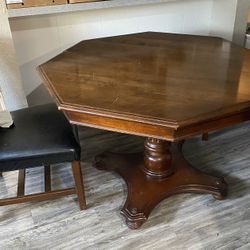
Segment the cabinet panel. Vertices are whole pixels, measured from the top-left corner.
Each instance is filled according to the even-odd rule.
[[[34,7],[39,6],[45,6],[54,5],[63,4],[67,4],[68,1],[66,0],[23,0],[22,3],[9,3],[8,5],[8,1],[6,1],[7,5],[7,8],[11,9],[20,8]]]
[[[91,2],[104,1],[108,1],[106,0],[69,0],[69,3],[82,3]]]

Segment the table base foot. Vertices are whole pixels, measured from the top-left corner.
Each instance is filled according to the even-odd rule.
[[[220,200],[226,197],[227,186],[223,179],[211,176],[200,171],[192,167],[185,159],[180,151],[172,154],[172,165],[174,169],[173,174],[163,178],[159,178],[147,175],[144,169],[143,153],[131,154],[125,154],[107,153],[97,156],[95,164],[98,169],[115,171],[117,173],[125,180],[128,188],[128,193],[126,201],[120,213],[125,217],[127,226],[132,229],[137,229],[146,221],[150,213],[157,204],[162,200],[172,195],[182,193],[204,193],[213,195],[215,198]]]

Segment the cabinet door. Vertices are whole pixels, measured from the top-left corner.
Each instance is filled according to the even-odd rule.
[[[29,7],[44,6],[52,5],[63,4],[67,4],[68,1],[66,0],[25,0],[19,1],[17,0],[16,3],[12,3],[16,1],[12,1],[14,0],[10,1],[6,0],[7,8],[11,9],[18,8],[25,8]]]

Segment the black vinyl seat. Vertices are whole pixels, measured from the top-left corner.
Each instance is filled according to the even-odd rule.
[[[86,204],[85,203],[84,190],[81,173],[80,162],[80,155],[81,149],[79,144],[74,135],[72,127],[67,120],[63,113],[58,110],[56,104],[47,104],[18,110],[11,113],[14,123],[14,125],[10,128],[0,128],[0,172],[16,170],[21,170],[25,171],[26,168],[41,166],[44,166],[46,170],[45,185],[48,185],[44,189],[50,192],[50,199],[53,196],[48,178],[50,175],[50,164],[66,162],[72,162],[72,168],[75,180],[76,188],[68,189],[66,193],[62,193],[66,190],[55,191],[55,197],[58,192],[62,195],[77,193],[81,209],[85,208]],[[0,205],[5,205],[8,198],[0,200]],[[44,192],[37,195],[38,200],[41,200],[41,195],[47,198]],[[10,199],[16,198],[9,198],[10,204],[17,203]],[[24,190],[21,196],[28,197],[24,195]],[[25,180],[20,180],[21,182],[25,182]]]
[[[63,113],[58,110],[55,104],[47,104],[45,105],[37,106],[12,112],[11,114],[14,122],[14,126],[8,129],[2,128],[0,130],[0,171],[5,171],[14,170],[36,166],[40,164],[42,165],[46,165],[63,162],[71,162],[75,160],[80,160],[80,147],[73,134],[71,126],[68,122]]]

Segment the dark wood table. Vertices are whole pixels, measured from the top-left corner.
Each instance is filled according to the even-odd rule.
[[[144,153],[122,154],[106,153],[96,157],[96,168],[116,171],[126,181],[128,188],[127,199],[121,213],[125,216],[127,225],[131,228],[139,228],[147,219],[151,211],[160,201],[169,196],[185,192],[206,193],[211,194],[217,199],[223,199],[226,194],[226,185],[223,179],[208,175],[192,167],[185,159],[181,151],[181,143],[184,139],[245,121],[250,119],[250,52],[231,43],[219,38],[147,32],[143,33],[83,41],[40,66],[39,70],[51,94],[55,99],[59,107],[72,123],[76,124],[147,137]]]

